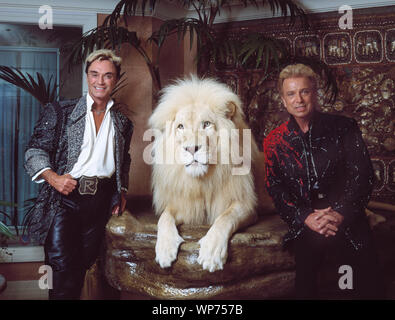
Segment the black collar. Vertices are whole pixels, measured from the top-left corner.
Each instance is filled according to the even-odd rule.
[[[303,136],[307,134],[310,130],[311,131],[312,135],[320,134],[323,128],[323,125],[322,120],[323,114],[320,112],[315,110],[313,113],[311,120],[309,124],[309,130],[305,133],[301,130],[299,126],[294,117],[294,116],[290,115],[288,126],[289,131],[291,132],[295,132],[299,135]]]

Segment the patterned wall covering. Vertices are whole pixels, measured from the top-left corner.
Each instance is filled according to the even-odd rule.
[[[318,58],[332,68],[335,73],[340,93],[334,104],[327,103],[322,89],[319,90],[319,100],[322,112],[341,114],[355,118],[358,122],[372,159],[376,178],[373,199],[395,204],[395,6],[390,7],[358,10],[353,11],[353,28],[343,30],[339,28],[338,22],[341,15],[337,13],[315,14],[310,17],[311,27],[308,31],[299,26],[291,27],[281,19],[274,19],[223,24],[217,26],[219,32],[226,30],[228,37],[239,39],[249,32],[259,32],[282,40],[295,55]],[[255,86],[262,76],[262,71],[254,69],[254,64],[247,70],[240,69],[229,60],[225,65],[211,63],[209,73],[222,79],[241,95],[244,101],[246,114],[259,145],[269,132],[287,118],[285,110],[281,105],[275,77],[270,78],[257,88]]]

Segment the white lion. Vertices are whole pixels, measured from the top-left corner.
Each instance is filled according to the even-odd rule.
[[[227,86],[212,79],[202,79],[192,76],[187,79],[178,81],[164,89],[158,105],[148,121],[155,134],[153,146],[153,168],[152,177],[153,199],[156,214],[160,215],[158,226],[156,248],[156,261],[163,268],[169,267],[176,258],[179,246],[184,240],[178,233],[177,224],[207,224],[212,225],[206,235],[199,241],[200,247],[198,259],[204,270],[214,271],[222,269],[227,259],[227,249],[229,239],[235,231],[254,222],[256,218],[255,208],[257,201],[252,173],[250,169],[257,154],[257,147],[245,122],[240,99]]]

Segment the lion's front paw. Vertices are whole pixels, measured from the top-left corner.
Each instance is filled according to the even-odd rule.
[[[177,234],[173,235],[169,235],[158,237],[155,248],[156,256],[155,261],[159,264],[161,268],[165,268],[170,267],[173,261],[177,258],[177,254],[179,246],[185,240]]]
[[[222,235],[219,235],[209,231],[204,237],[199,240],[200,248],[198,260],[199,264],[201,264],[204,270],[209,270],[207,271],[213,272],[217,270],[222,270],[227,258],[227,253],[228,239]]]

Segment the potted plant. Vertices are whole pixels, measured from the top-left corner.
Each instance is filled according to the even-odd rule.
[[[13,234],[7,225],[0,221],[0,263],[2,254],[10,254],[6,249],[8,245],[8,239],[10,239],[15,238]],[[6,282],[5,278],[1,273],[0,276],[0,294],[5,290],[7,285]],[[6,213],[0,212],[4,215]]]

